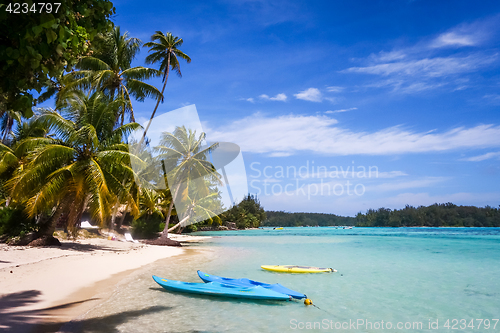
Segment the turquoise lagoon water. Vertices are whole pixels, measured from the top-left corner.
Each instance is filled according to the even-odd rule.
[[[226,232],[198,233],[215,237],[206,242],[192,247],[197,254],[159,261],[136,272],[117,287],[112,296],[93,309],[78,321],[79,330],[85,332],[282,332],[305,331],[374,332],[388,331],[403,332],[500,332],[500,323],[493,319],[500,319],[500,228],[366,228],[340,229],[327,227],[323,228],[286,228],[281,231],[266,229]],[[270,283],[278,282],[289,288],[305,293],[317,307],[305,306],[301,301],[283,302],[256,302],[177,294],[162,290],[151,278],[152,274],[171,279],[198,282],[197,269],[213,274],[236,278],[244,277]],[[264,264],[292,264],[335,268],[339,272],[322,274],[289,274],[268,272],[259,268]]]

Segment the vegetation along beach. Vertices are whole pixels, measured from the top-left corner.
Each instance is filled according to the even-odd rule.
[[[61,1],[5,0],[0,5],[0,332],[326,332],[500,332],[500,90],[499,81],[500,3],[496,1],[288,1],[149,1],[73,0]]]

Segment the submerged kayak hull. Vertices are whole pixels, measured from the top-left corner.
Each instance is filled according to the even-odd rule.
[[[194,283],[165,279],[153,275],[153,280],[166,290],[185,293],[223,297],[237,298],[259,300],[274,300],[285,301],[290,300],[290,296],[263,288],[259,286],[248,288],[226,285],[217,282],[203,283]]]
[[[331,268],[324,268],[307,266],[285,265],[262,265],[261,268],[265,270],[277,272],[292,273],[318,273],[331,272],[335,272],[337,271]]]
[[[203,281],[207,283],[211,282],[215,282],[229,285],[245,287],[251,287],[260,286],[267,289],[280,293],[285,294],[297,299],[307,298],[306,295],[287,288],[278,283],[274,284],[269,284],[256,281],[244,278],[236,279],[228,278],[212,275],[202,272],[198,270],[198,275]]]

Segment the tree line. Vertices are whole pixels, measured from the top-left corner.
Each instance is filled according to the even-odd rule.
[[[407,205],[403,209],[395,210],[384,208],[379,208],[378,210],[370,209],[364,214],[358,213],[356,217],[356,226],[363,227],[418,227],[422,226],[431,227],[500,227],[500,209],[491,207],[459,206],[452,203],[438,204],[437,203],[432,205],[415,207]]]
[[[260,227],[262,222],[266,219],[267,213],[261,205],[259,200],[256,195],[248,194],[239,204],[235,205],[228,210],[224,212],[220,216],[222,223],[235,223],[235,227],[238,229],[252,228],[256,228]]]
[[[356,219],[352,217],[344,217],[333,214],[315,213],[307,213],[303,212],[297,213],[293,213],[281,211],[266,211],[267,219],[263,221],[262,226],[277,227],[297,227],[320,226],[350,226],[355,225]]]
[[[397,209],[393,210],[386,208],[370,209],[364,214],[360,212],[356,217],[345,217],[332,214],[310,213],[293,213],[281,211],[266,211],[267,218],[263,221],[262,226],[276,227],[339,226],[374,227],[490,227],[500,227],[500,209],[488,206],[484,207],[466,206],[458,206],[452,203],[437,204],[415,207],[407,205],[402,209]]]

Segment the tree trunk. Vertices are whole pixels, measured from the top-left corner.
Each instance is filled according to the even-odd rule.
[[[171,204],[170,202],[169,208],[165,222],[165,226],[160,237],[164,238],[168,238],[169,227],[169,223],[174,202],[172,198]]]
[[[173,227],[168,229],[168,232],[170,232],[176,229],[181,226],[181,224],[185,221],[190,218],[190,217],[189,213],[188,215],[174,226]]]
[[[126,209],[122,214],[122,216],[119,221],[117,227],[117,229],[120,229],[123,224],[124,221],[126,216]]]
[[[114,222],[115,224],[116,217],[120,204],[121,195],[119,194],[117,197],[117,201],[116,205],[113,210],[112,216],[109,229],[111,231],[113,230]],[[125,186],[127,180],[127,177],[125,176],[122,182],[122,187],[126,187]],[[121,227],[121,222],[120,225]],[[123,220],[122,221],[123,223]]]
[[[37,233],[29,233],[12,245],[46,246],[61,245],[58,239],[56,239],[53,235],[60,217],[67,207],[68,202],[63,200],[64,201],[60,202],[55,211],[46,221],[41,223],[41,227]],[[45,216],[40,216],[41,221]]]
[[[163,231],[161,235],[162,238],[168,238],[169,226],[169,224],[171,216],[172,208],[173,210],[174,201],[177,196],[177,194],[181,185],[180,181],[175,190],[175,191],[172,196],[172,200],[169,206],[169,210],[168,210],[165,222],[165,226]]]
[[[85,205],[87,201],[85,196],[82,195],[82,193],[76,193],[73,201],[72,202],[72,206],[70,212],[68,216],[68,230],[70,231],[72,238],[76,238],[81,221],[81,217],[85,208]]]
[[[168,55],[167,63],[167,67],[165,76],[164,83],[161,94],[161,98],[158,98],[158,100],[154,110],[146,127],[138,146],[140,147],[144,141],[148,130],[152,121],[154,117],[160,102],[164,99],[164,95],[163,97],[164,92],[168,79],[170,67],[170,52]]]
[[[117,213],[120,205],[118,200],[113,209],[113,211],[110,223],[109,230],[110,231],[114,230],[113,229],[116,218]]]

